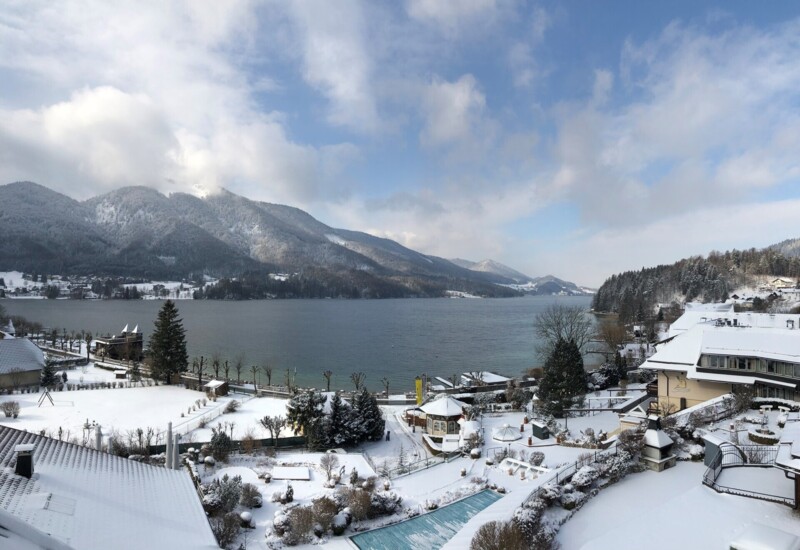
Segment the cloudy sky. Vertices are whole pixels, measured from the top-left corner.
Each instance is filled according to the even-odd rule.
[[[446,257],[493,258],[534,276],[550,273],[586,285],[599,285],[609,274],[715,250],[763,246],[800,234],[800,8],[793,2],[541,2],[477,0],[329,1],[43,2],[10,0],[0,5],[0,183],[31,179],[81,200],[126,185],[148,185],[165,192],[208,193],[222,187],[251,198],[300,206],[327,224],[388,236],[421,251]]]

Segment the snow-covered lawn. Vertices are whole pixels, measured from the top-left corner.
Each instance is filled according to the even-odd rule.
[[[241,408],[236,412],[226,414],[209,422],[205,428],[199,428],[194,431],[194,440],[202,442],[210,441],[212,434],[211,428],[224,423],[235,423],[232,439],[241,440],[250,430],[255,438],[260,439],[270,438],[270,433],[259,424],[259,420],[267,416],[281,416],[286,417],[286,406],[289,400],[267,397],[260,398],[250,398],[242,403]],[[292,428],[284,427],[281,431],[280,437],[294,436]],[[231,396],[240,402],[243,400],[242,396]]]
[[[702,478],[705,468],[701,463],[679,462],[677,466],[660,473],[646,472],[629,476],[617,484],[600,492],[561,528],[557,539],[563,547],[576,550],[597,550],[611,548],[618,550],[697,548],[712,550],[729,548],[729,543],[753,523],[759,523],[800,535],[800,525],[791,509],[786,506],[748,498],[718,493],[702,485]]]
[[[97,422],[107,437],[113,430],[123,434],[129,430],[151,427],[164,433],[170,420],[176,433],[184,433],[194,428],[201,417],[218,415],[231,398],[219,398],[217,402],[209,402],[194,412],[190,411],[196,400],[205,397],[202,393],[175,386],[153,386],[117,389],[105,389],[52,392],[53,406],[47,400],[39,407],[38,401],[42,394],[20,394],[0,396],[0,401],[19,401],[21,409],[19,419],[0,418],[0,422],[14,428],[35,432],[43,431],[56,437],[60,426],[66,439],[77,438],[82,441],[84,423]]]

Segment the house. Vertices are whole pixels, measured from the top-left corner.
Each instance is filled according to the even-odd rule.
[[[96,349],[95,354],[101,357],[119,360],[127,360],[140,361],[144,358],[143,351],[143,335],[136,324],[132,331],[128,331],[128,325],[125,326],[119,335],[105,336],[99,336],[95,338],[94,343]]]
[[[78,445],[6,427],[0,427],[0,548],[17,548],[86,549],[111,548],[117,550],[151,548],[211,549],[218,548],[193,482],[188,472],[152,466]],[[9,531],[12,542],[5,547],[3,527]]]
[[[27,338],[14,338],[4,333],[0,333],[0,389],[12,389],[31,386],[38,386],[41,378],[41,372],[45,364],[43,352]]]
[[[775,289],[788,289],[795,288],[796,284],[795,281],[785,278],[780,277],[775,279],[770,282],[771,287]]]
[[[462,417],[464,408],[467,404],[449,396],[445,396],[434,400],[420,407],[422,411],[426,416],[426,430],[427,434],[435,438],[440,438],[446,435],[459,434],[460,430],[460,426],[458,420]]]
[[[793,314],[743,313],[706,311],[702,316],[688,311],[670,329],[670,338],[658,345],[657,350],[641,367],[658,371],[658,403],[663,413],[681,410],[734,391],[741,385],[753,386],[758,397],[800,400],[800,316]]]

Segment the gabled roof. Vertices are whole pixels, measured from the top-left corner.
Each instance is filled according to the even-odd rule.
[[[460,416],[464,407],[468,405],[461,401],[455,399],[449,396],[447,396],[432,401],[420,407],[422,411],[428,415],[447,417]]]
[[[34,528],[78,550],[108,548],[116,550],[150,548],[212,549],[218,547],[188,472],[152,466],[65,442],[6,427],[0,425],[0,509]],[[16,459],[14,447],[20,444],[34,444],[34,476],[29,479],[14,473]]]
[[[38,371],[42,369],[45,363],[43,352],[34,344],[26,338],[5,338],[0,340],[0,374],[6,374],[15,369],[25,372],[28,371]]]

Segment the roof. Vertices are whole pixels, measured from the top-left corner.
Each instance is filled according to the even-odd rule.
[[[686,372],[689,379],[752,384],[757,381],[771,385],[795,387],[795,383],[783,382],[760,376],[762,373],[750,371],[734,371],[697,372],[697,365],[702,355],[715,355],[755,357],[771,360],[800,363],[800,330],[787,328],[786,320],[795,319],[800,324],[800,318],[796,315],[747,314],[739,318],[738,327],[709,321],[698,323],[658,346],[657,352],[642,364],[641,368],[669,371]]]
[[[446,417],[461,416],[463,407],[467,407],[467,404],[449,396],[445,396],[445,397],[434,400],[420,407],[422,411],[429,415]]]
[[[148,548],[174,548],[211,549],[217,546],[193,483],[188,473],[144,464],[70,443],[0,426],[0,510],[23,522],[34,530],[44,533],[76,549],[112,548],[116,550]],[[21,444],[34,444],[34,476],[30,479],[15,474],[15,447]]]
[[[735,540],[731,541],[729,547],[733,550],[800,550],[800,539],[795,535],[779,529],[758,523],[753,523],[746,527],[745,529]]]
[[[226,381],[218,380],[211,380],[204,385],[205,388],[209,388],[211,389],[218,388],[228,383]]]
[[[673,440],[662,430],[649,429],[645,432],[644,441],[646,446],[653,447],[661,449],[673,444]]]
[[[520,430],[512,427],[508,424],[504,424],[502,427],[496,428],[493,432],[492,438],[499,441],[512,441],[517,440],[523,438]]]
[[[34,344],[26,338],[5,338],[0,341],[0,374],[6,374],[17,368],[23,372],[30,371],[38,371],[42,369],[45,363],[43,352]]]

